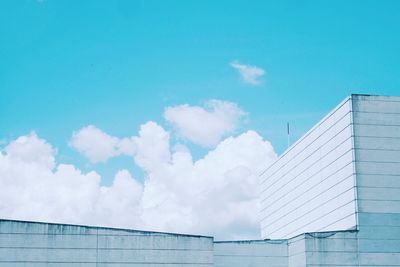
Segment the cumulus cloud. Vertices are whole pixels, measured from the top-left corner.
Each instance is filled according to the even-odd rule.
[[[255,170],[265,167],[276,159],[276,155],[270,143],[253,131],[248,131],[236,136],[231,136],[220,141],[223,136],[235,130],[244,112],[233,103],[213,100],[207,103],[206,108],[185,105],[167,108],[164,115],[176,128],[182,137],[198,144],[215,146],[200,160],[193,160],[190,150],[183,144],[171,144],[171,134],[157,123],[150,121],[141,126],[138,135],[127,138],[114,137],[91,125],[83,128],[73,134],[70,145],[82,153],[92,162],[105,161],[109,158],[124,154],[132,157],[133,161],[145,174],[144,182],[140,183],[126,170],[117,171],[111,186],[101,186],[101,176],[93,171],[85,174],[75,166],[55,162],[56,149],[45,140],[32,133],[13,140],[0,149],[0,217],[5,218],[106,226],[136,229],[212,235],[219,239],[240,239],[259,238],[258,207],[258,177]]]
[[[134,157],[135,162],[138,166],[147,171],[154,169],[166,162],[169,162],[170,158],[169,140],[170,138],[169,134],[160,126],[154,122],[150,121],[140,127],[139,136],[132,138],[135,142],[137,149],[136,153]]]
[[[221,142],[215,149],[211,151],[203,158],[194,162],[190,153],[184,150],[173,153],[169,161],[165,161],[154,168],[148,170],[148,178],[145,183],[145,189],[143,195],[145,207],[143,211],[143,221],[154,229],[160,230],[194,232],[215,235],[219,238],[259,238],[258,211],[258,178],[254,170],[267,165],[274,160],[276,156],[269,142],[265,141],[254,131],[249,131],[236,137],[230,137]]]
[[[131,138],[126,138],[120,139],[116,137],[111,136],[105,133],[101,130],[92,125],[84,127],[78,131],[73,133],[72,138],[70,142],[70,146],[85,156],[93,163],[102,162],[106,162],[110,158],[124,154],[129,155],[133,155],[135,151],[135,145]]]
[[[8,144],[0,155],[0,217],[5,218],[82,224],[101,225],[120,227],[140,226],[139,207],[143,189],[142,185],[135,181],[125,169],[117,173],[112,187],[104,187],[100,186],[101,177],[95,172],[83,173],[73,165],[59,164],[53,169],[55,161],[54,156],[54,149],[44,139],[40,139],[35,133],[28,135],[22,136]]]
[[[144,185],[136,181],[127,170],[122,170],[117,173],[111,186],[101,186],[101,177],[95,172],[84,173],[72,165],[54,163],[55,149],[43,139],[39,138],[35,133],[20,137],[7,145],[0,154],[0,217],[5,218],[96,225],[117,227],[214,235],[219,239],[236,238],[259,238],[257,186],[258,182],[255,170],[272,162],[276,156],[269,142],[265,141],[254,131],[249,131],[238,136],[225,139],[202,159],[193,162],[191,153],[184,145],[177,145],[174,149],[170,149],[170,136],[162,127],[152,121],[142,125],[138,136],[133,137],[136,147],[134,158],[136,163],[146,174]]]
[[[205,107],[191,106],[187,104],[171,107],[167,107],[164,112],[164,117],[177,131],[181,137],[201,146],[208,147],[214,147],[221,139],[223,137],[236,130],[245,114],[246,113],[234,103],[226,101],[214,100],[206,101]]]
[[[240,74],[244,83],[251,85],[257,85],[261,83],[262,82],[258,79],[261,77],[265,74],[265,70],[259,67],[243,64],[242,64],[237,61],[234,61],[230,63],[231,66],[237,70]]]
[[[19,137],[5,148],[5,152],[7,153],[8,157],[16,161],[20,161],[29,164],[34,163],[40,166],[51,169],[54,167],[55,163],[54,155],[55,151],[52,146],[45,142],[45,140],[38,138],[35,132],[32,132],[28,135]]]

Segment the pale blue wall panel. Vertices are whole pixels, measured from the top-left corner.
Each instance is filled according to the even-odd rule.
[[[363,225],[362,230],[358,233],[358,237],[361,239],[365,239],[367,240],[371,239],[384,240],[400,240],[400,226],[367,226]]]
[[[156,250],[126,249],[122,248],[118,249],[105,249],[99,250],[97,258],[97,262],[110,263],[121,263],[137,264],[141,263],[156,264],[189,263],[195,265],[197,264],[212,263],[213,259],[212,251],[201,251],[179,250],[175,250],[171,247],[160,250],[162,249]]]
[[[306,243],[304,235],[300,235],[300,236],[295,237],[288,240],[288,255],[289,257],[288,262],[288,266],[291,267],[302,267],[306,266]]]
[[[178,236],[154,233],[147,235],[140,234],[120,235],[107,235],[103,234],[98,236],[98,240],[97,244],[98,248],[119,248],[123,247],[126,249],[162,249],[168,247],[172,247],[175,249],[207,250],[211,248],[208,240],[200,237],[197,238],[195,237]]]
[[[338,252],[325,252],[319,251],[321,252],[308,252],[306,253],[307,261],[307,265],[314,265],[312,264],[318,265],[322,265],[329,266],[333,265],[350,266],[357,266],[358,264],[358,256],[356,252],[348,252],[344,251]]]
[[[368,187],[381,188],[379,187],[388,188],[400,188],[400,179],[398,175],[394,175],[364,174],[358,174],[357,185],[361,187]]]
[[[238,241],[236,242],[218,242],[214,243],[214,266],[221,267],[229,267],[233,266],[242,267],[263,267],[267,266],[288,267],[288,254],[287,241]]]
[[[65,234],[59,235],[51,234],[53,235],[37,234],[32,233],[26,234],[0,233],[0,247],[17,247],[30,248],[28,247],[37,248],[83,248],[96,248],[97,242],[97,237],[94,235],[73,235]]]
[[[79,263],[63,262],[53,262],[55,263],[47,262],[28,262],[30,263],[22,262],[0,262],[0,267],[98,267],[101,265],[98,265],[94,262],[83,262]]]
[[[360,253],[359,257],[360,262],[360,266],[366,265],[367,266],[400,266],[400,253]]]
[[[360,253],[368,252],[373,253],[384,253],[382,252],[391,253],[400,253],[400,239],[398,236],[398,239],[382,239],[364,238],[360,238],[358,241],[358,248]]]
[[[356,95],[352,95],[352,98],[355,100],[353,104],[353,109],[355,112],[380,113],[390,114],[391,113],[400,113],[399,105],[400,101],[400,97],[396,96],[368,96]]]
[[[209,237],[196,236],[117,229],[41,223],[0,220],[0,266],[87,266],[183,266],[213,266],[213,239]]]
[[[363,175],[364,174],[388,176],[390,175],[399,177],[398,176],[400,172],[400,166],[399,162],[381,162],[361,161],[357,161],[356,164],[357,172]]]
[[[59,249],[50,249],[46,248],[42,249],[36,248],[0,248],[0,262],[11,262],[16,260],[19,261],[31,262],[40,261],[47,262],[45,261],[52,262],[95,262],[97,253],[95,249],[65,249],[67,248]]]
[[[396,213],[367,213],[363,212],[359,214],[359,220],[363,223],[359,225],[361,230],[365,227],[381,226],[382,228],[386,226],[400,226],[400,214]]]
[[[287,257],[287,240],[256,240],[254,241],[237,241],[215,242],[214,245],[214,255],[220,255],[224,254],[235,255],[245,255],[264,256],[268,256]]]
[[[382,136],[383,137],[375,136],[356,136],[358,137],[354,139],[355,145],[355,147],[359,149],[373,149],[392,150],[400,150],[400,138],[389,138]]]
[[[400,266],[400,138],[400,97],[359,96],[353,98],[353,109],[355,110],[353,118],[354,123],[355,163],[357,175],[358,214],[360,231],[358,235],[359,257],[360,266]]]

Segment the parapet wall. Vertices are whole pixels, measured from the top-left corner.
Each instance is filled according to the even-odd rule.
[[[9,220],[0,220],[0,267],[16,267],[69,266],[102,267],[111,266],[115,267],[124,266],[150,266],[154,267],[191,266],[213,266],[213,238],[209,237],[174,234],[94,227],[43,223],[13,221]]]
[[[236,241],[214,242],[214,266],[223,267],[244,267],[251,266],[256,267],[261,266],[288,267],[288,251],[287,247],[288,243],[287,240],[253,240],[249,241]]]

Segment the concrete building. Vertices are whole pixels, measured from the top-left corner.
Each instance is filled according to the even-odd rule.
[[[357,229],[357,205],[355,151],[354,131],[359,125],[354,118],[353,105],[359,103],[358,98],[352,98],[346,99],[305,135],[285,152],[278,160],[261,174],[261,223],[262,237],[271,239],[280,238],[290,238],[306,232],[335,231],[342,230]]]
[[[274,163],[261,174],[262,198],[261,225],[262,237],[266,239],[288,239],[288,266],[400,266],[400,97],[392,97],[357,95],[352,95],[341,103],[298,141],[294,144]]]
[[[343,101],[300,139],[283,153],[278,160],[261,173],[261,230],[264,241],[232,242],[215,243],[214,266],[287,266],[291,267],[312,266],[400,266],[400,97],[353,95]]]
[[[261,229],[263,240],[217,242],[209,237],[80,226],[48,224],[0,220],[0,266],[220,266],[253,266],[286,266],[290,267],[305,266],[400,266],[400,97],[352,95],[341,103],[281,156],[261,174]]]

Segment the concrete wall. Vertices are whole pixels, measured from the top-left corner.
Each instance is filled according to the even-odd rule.
[[[342,266],[359,266],[359,260],[358,231],[344,231],[342,232],[309,233],[304,234],[305,242],[306,266],[324,267],[333,266],[337,267]]]
[[[357,227],[354,169],[354,155],[352,133],[351,98],[347,98],[310,131],[291,147],[273,164],[261,174],[261,217],[262,237],[273,239],[289,238],[306,232],[329,231],[353,229]]]
[[[27,266],[31,267],[54,266],[83,266],[87,267],[94,266],[100,267],[141,266],[161,266],[165,267],[174,266],[213,266],[213,239],[209,237],[150,232],[104,228],[55,224],[24,222],[5,220],[0,220],[0,267],[17,267]]]
[[[214,244],[214,266],[219,267],[262,267],[270,266],[279,267],[288,267],[288,261],[287,240],[257,240],[255,241],[238,241],[216,242]]]
[[[289,267],[312,266],[393,266],[400,266],[400,97],[391,97],[352,95],[351,99],[353,112],[352,121],[354,149],[355,172],[358,231],[333,232],[304,234],[289,240]]]
[[[277,162],[266,170],[262,177],[263,238],[289,237],[296,233],[300,235],[288,239],[288,267],[311,266],[400,266],[400,97],[390,97],[353,95],[340,105],[279,158]],[[337,208],[339,215],[329,209],[319,209],[321,203],[316,194]],[[356,224],[358,231],[336,231],[353,228]],[[314,188],[320,186],[326,189],[318,191]],[[315,212],[314,220],[310,220],[312,212]],[[299,229],[293,232],[293,224]],[[350,205],[348,209],[343,209],[346,205]],[[308,223],[304,225],[307,217]],[[320,232],[327,230],[333,232]],[[318,169],[313,169],[316,164]]]
[[[291,267],[302,267],[306,266],[306,249],[305,238],[304,234],[295,237],[288,240],[288,266]]]
[[[377,266],[400,266],[400,97],[366,96],[353,96],[354,122],[355,162],[356,160],[359,230],[359,238],[360,266],[366,266],[370,265]]]

